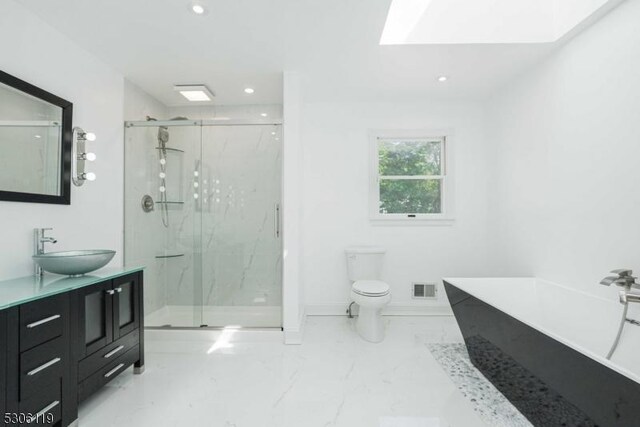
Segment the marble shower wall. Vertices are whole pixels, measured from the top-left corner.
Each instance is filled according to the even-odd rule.
[[[203,126],[202,190],[203,252],[203,266],[204,306],[280,306],[282,299],[281,277],[282,273],[281,236],[276,235],[276,210],[281,202],[281,125],[253,125],[249,126]]]

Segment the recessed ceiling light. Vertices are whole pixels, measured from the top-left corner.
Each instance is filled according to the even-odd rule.
[[[440,76],[439,78],[438,76],[438,81],[441,82],[445,82],[449,79],[448,78],[447,76]]]
[[[244,92],[247,94],[252,94],[256,91],[252,88],[248,87],[244,89]]]
[[[201,15],[205,13],[205,9],[202,5],[198,4],[193,4],[192,7],[192,11],[196,14]]]
[[[204,85],[175,85],[174,90],[179,92],[188,100],[192,102],[203,102],[212,101],[214,96],[212,92]]]
[[[266,113],[261,113],[260,115],[263,117],[267,117],[269,115]]]

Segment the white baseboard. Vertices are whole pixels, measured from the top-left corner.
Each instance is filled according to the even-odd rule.
[[[382,315],[391,316],[453,316],[450,306],[442,305],[417,306],[415,305],[397,305],[391,304],[383,308]],[[331,303],[327,304],[312,304],[306,306],[306,316],[347,316],[346,311],[349,303]]]
[[[293,328],[283,328],[284,336],[284,344],[289,345],[298,345],[302,344],[304,332],[304,326],[305,328],[307,314],[306,307],[303,307],[302,313],[298,321],[298,325]]]

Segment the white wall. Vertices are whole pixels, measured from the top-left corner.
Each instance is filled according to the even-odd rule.
[[[97,154],[98,160],[89,166],[97,175],[97,180],[80,188],[72,187],[71,206],[6,202],[0,202],[0,223],[2,227],[0,242],[0,279],[32,274],[32,229],[38,227],[55,227],[53,234],[59,243],[46,249],[110,248],[119,251],[112,264],[121,263],[123,218],[122,175],[123,160],[123,77],[111,68],[83,50],[12,0],[0,1],[0,69],[57,95],[74,103],[74,124],[96,133],[98,140],[88,147]]]
[[[640,30],[640,1],[632,0],[623,3],[600,21],[559,50],[545,62],[511,85],[492,101],[491,138],[495,143],[492,191],[492,202],[497,207],[492,228],[499,237],[495,250],[503,275],[535,275],[615,299],[617,290],[598,285],[598,281],[612,268],[630,267],[640,271],[640,119]]]
[[[301,119],[302,97],[299,76],[296,72],[288,72],[284,74],[283,113],[284,118],[283,131],[283,185],[282,189],[283,251],[283,324],[285,344],[301,344],[305,320],[304,299],[304,280],[302,276],[301,267],[303,260],[303,249],[301,222],[302,214],[302,169],[301,164],[304,141],[301,134]]]
[[[390,284],[393,297],[392,304],[398,306],[436,306],[440,308],[447,306],[444,290],[440,288],[438,301],[411,300],[411,282],[439,282],[443,276],[480,276],[488,273],[490,256],[487,250],[487,193],[486,184],[487,164],[482,105],[431,104],[427,103],[369,104],[316,103],[303,105],[302,113],[303,162],[303,208],[302,233],[304,254],[302,272],[305,289],[305,300],[309,314],[330,313],[343,314],[349,299],[350,286],[346,270],[345,247],[360,244],[373,244],[387,247],[383,279]],[[373,129],[444,129],[453,129],[451,153],[454,166],[456,208],[454,225],[448,226],[389,226],[372,224],[369,219],[369,145],[368,130]]]

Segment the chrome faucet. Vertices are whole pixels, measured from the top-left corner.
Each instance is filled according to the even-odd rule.
[[[35,228],[34,231],[34,255],[39,255],[45,253],[44,246],[45,243],[50,243],[54,244],[58,242],[56,239],[52,237],[45,236],[46,231],[53,230],[52,228]],[[35,267],[35,272],[36,276],[43,276],[43,271],[42,269],[36,262]]]
[[[634,277],[631,269],[617,269],[610,272],[617,275],[615,276],[609,276],[600,281],[600,284],[608,286],[615,284],[625,288],[619,292],[620,303],[625,304],[629,302],[636,302],[640,303],[640,293],[636,293],[630,292],[632,287],[636,285],[640,286],[636,281],[637,277]]]

